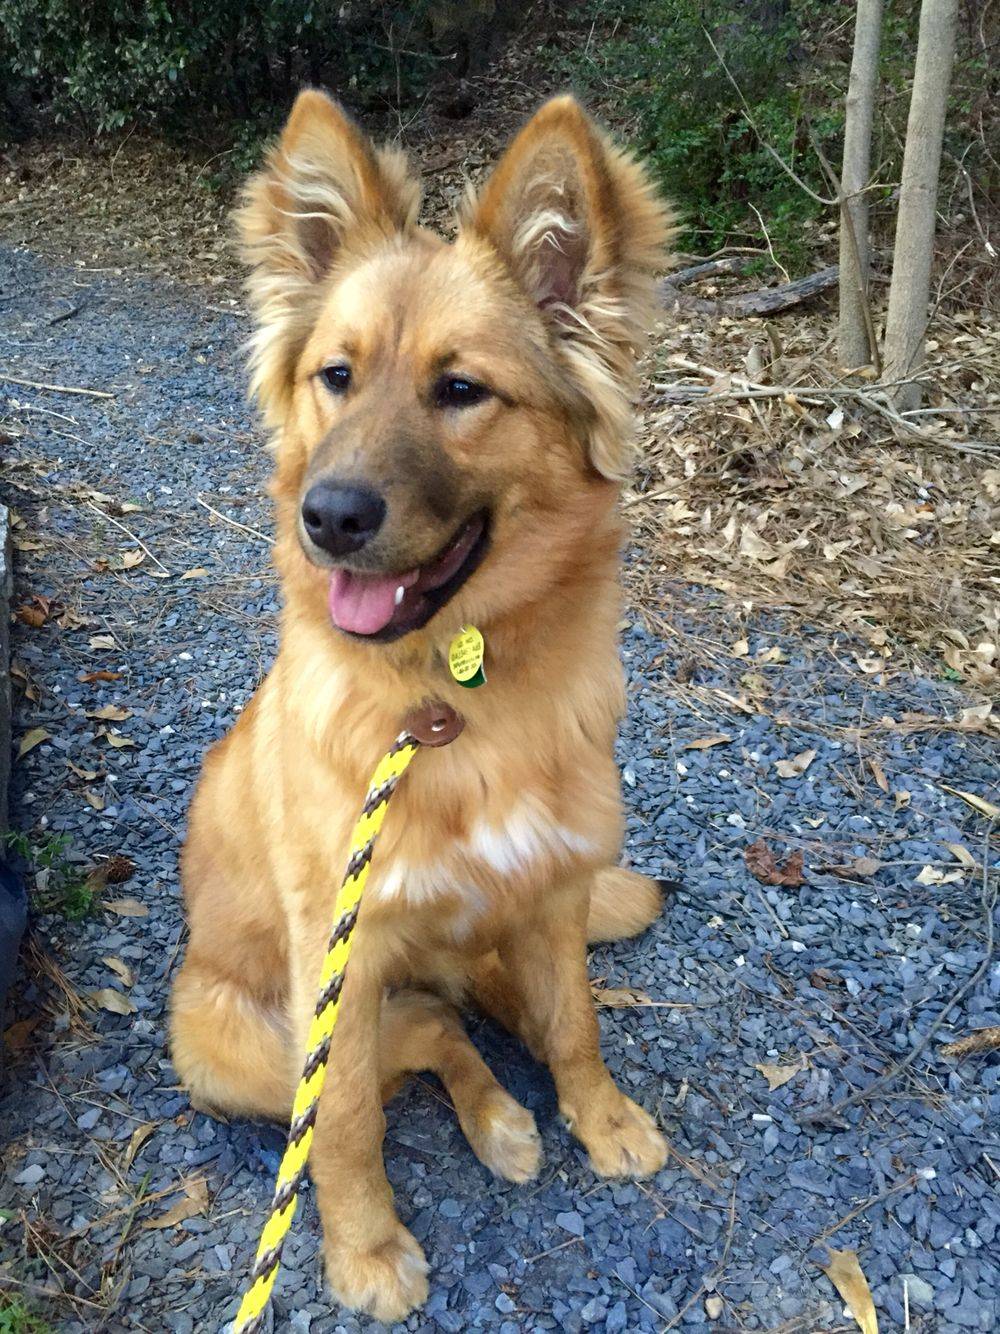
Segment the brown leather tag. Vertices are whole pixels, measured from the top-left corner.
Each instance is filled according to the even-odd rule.
[[[404,727],[417,741],[424,745],[435,748],[447,745],[457,738],[464,729],[465,722],[461,715],[448,704],[438,700],[434,700],[416,707],[407,714],[404,720]]]

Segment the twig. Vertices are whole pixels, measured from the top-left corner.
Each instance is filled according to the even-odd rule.
[[[724,1271],[731,1247],[735,1226],[735,1209],[736,1189],[734,1185],[730,1201],[728,1229],[721,1258],[710,1274],[703,1279],[698,1289],[663,1328],[663,1334],[675,1327],[703,1294],[716,1286]]]
[[[749,206],[757,218],[763,233],[769,255],[776,268],[783,274],[786,284],[791,282],[790,274],[780,262],[777,258],[765,223],[762,215],[753,203],[748,200]]]
[[[994,817],[989,822],[984,836],[982,893],[981,900],[986,930],[986,942],[982,961],[970,977],[965,981],[945,1004],[924,1035],[905,1057],[867,1088],[858,1090],[835,1104],[804,1113],[803,1119],[813,1122],[837,1120],[847,1108],[874,1097],[914,1064],[927,1047],[950,1013],[986,973],[993,960],[994,950],[994,910],[1000,888],[1000,876],[991,888],[989,872],[990,841],[996,821]]]
[[[919,1179],[916,1174],[911,1174],[906,1179],[868,1199],[851,1211],[831,1227],[827,1229],[814,1241],[813,1245],[819,1245],[855,1219],[874,1205],[883,1201],[898,1192],[913,1188]]]
[[[567,1240],[537,1254],[525,1258],[524,1263],[527,1265],[549,1256],[569,1246],[581,1241],[580,1237],[573,1236]]]
[[[685,391],[690,397],[710,402],[723,401],[727,399],[776,398],[816,407],[846,399],[853,399],[905,431],[909,437],[926,444],[963,449],[976,453],[994,453],[1000,448],[987,442],[967,441],[930,436],[900,414],[890,403],[856,386],[783,386],[765,385],[742,376],[697,363],[676,354],[668,359],[671,364],[712,379],[729,381],[727,388],[717,393],[709,387],[681,384],[653,384],[656,391],[671,396],[672,401],[684,401],[676,396]],[[897,382],[887,382],[879,386],[879,395]]]
[[[13,376],[0,371],[0,381],[40,390],[105,399],[112,399],[117,395],[107,391],[101,391],[78,387],[67,386],[44,382],[38,382]]]
[[[196,502],[220,519],[231,526],[252,536],[268,544],[273,544],[274,539],[248,526],[243,524],[218,510],[206,501],[200,495],[196,495]]]
[[[942,1045],[940,1052],[943,1056],[961,1059],[968,1055],[980,1052],[1000,1049],[1000,1026],[992,1026],[975,1031],[964,1038]]]
[[[168,576],[171,572],[156,557],[144,542],[133,532],[118,520],[104,511],[92,501],[84,502],[106,521],[112,524],[123,532],[139,546],[156,566]]]
[[[82,301],[78,304],[73,306],[68,310],[57,315],[48,322],[49,326],[53,326],[69,320],[82,311],[86,305],[86,301]]]
[[[764,138],[756,122],[740,87],[727,65],[708,29],[703,27],[703,32],[723,70],[738,96],[745,116],[762,146],[794,182],[814,201],[826,207],[839,207],[839,199],[825,199],[805,183]]]

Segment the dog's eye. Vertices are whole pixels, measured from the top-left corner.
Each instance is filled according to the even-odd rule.
[[[465,408],[479,403],[489,396],[490,391],[486,386],[465,377],[449,375],[442,377],[435,389],[436,405],[442,408]]]
[[[351,384],[351,372],[350,367],[344,364],[335,364],[323,368],[321,375],[328,388],[333,392],[339,394],[345,393]]]

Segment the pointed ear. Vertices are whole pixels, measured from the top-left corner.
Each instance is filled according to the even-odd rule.
[[[268,411],[280,398],[281,385],[311,326],[318,290],[346,245],[362,246],[413,227],[419,206],[419,186],[408,174],[404,155],[392,149],[376,149],[338,104],[316,89],[300,92],[277,145],[269,152],[264,168],[250,178],[235,218],[245,259],[251,268],[248,288],[258,324],[253,356],[255,392],[259,392]]]
[[[527,296],[538,306],[585,401],[591,463],[606,477],[621,478],[628,469],[636,359],[653,315],[656,272],[667,265],[666,244],[672,232],[670,211],[656,195],[644,170],[601,132],[572,97],[565,96],[548,101],[522,129],[467,212],[464,227],[490,243]]]

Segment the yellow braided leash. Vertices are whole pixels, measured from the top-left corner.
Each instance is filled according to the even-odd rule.
[[[270,1213],[263,1228],[250,1280],[233,1326],[233,1334],[254,1334],[261,1329],[279,1267],[283,1242],[291,1226],[313,1136],[319,1100],[325,1083],[332,1033],[337,1020],[345,970],[350,954],[351,942],[375,844],[395,788],[423,741],[408,730],[402,733],[374,770],[358,821],[352,832],[346,873],[336,898],[334,921],[322,967],[317,1002],[308,1037],[308,1052],[294,1100],[287,1144],[278,1172]],[[440,744],[445,738],[425,738],[428,745]],[[431,724],[432,731],[441,732],[444,726]]]

